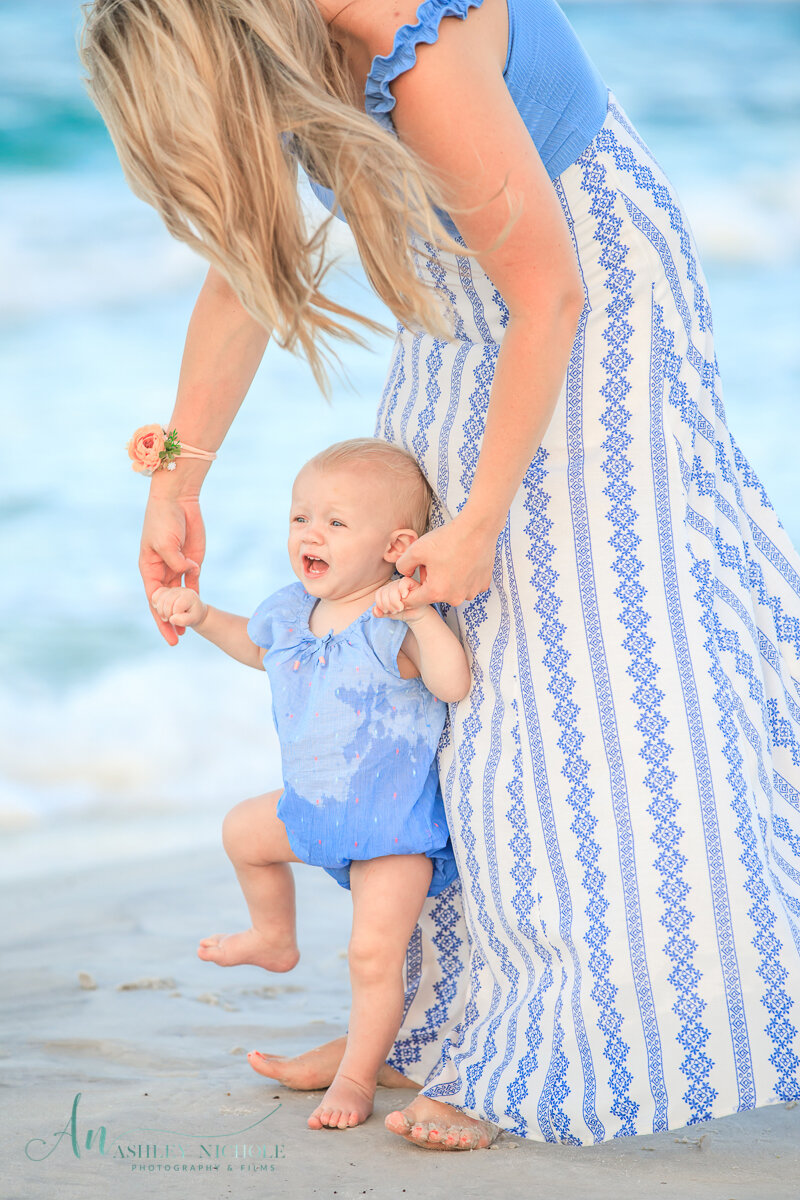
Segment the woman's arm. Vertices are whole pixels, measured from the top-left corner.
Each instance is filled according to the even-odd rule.
[[[269,333],[247,313],[228,282],[211,267],[197,299],[188,328],[175,406],[167,428],[176,428],[182,441],[207,450],[216,450],[222,442],[248,390],[267,345]],[[142,535],[139,566],[148,600],[159,586],[177,587],[185,576],[186,586],[196,588],[205,549],[205,534],[199,506],[199,493],[210,464],[204,460],[178,458],[175,471],[158,471],[153,475]],[[162,635],[172,646],[178,641],[178,632],[152,610]]]
[[[408,575],[418,566],[425,567],[425,586],[408,599],[411,605],[445,600],[456,605],[489,587],[496,545],[512,500],[549,424],[563,381],[584,300],[584,290],[570,234],[558,197],[506,86],[496,46],[481,24],[482,9],[475,9],[464,19],[444,18],[435,44],[418,46],[417,63],[391,85],[397,102],[393,115],[400,137],[434,169],[449,192],[461,235],[504,298],[510,314],[495,372],[481,452],[467,503],[452,523],[417,540],[398,561],[398,568]],[[500,245],[492,248],[506,227],[511,210],[519,215]]]

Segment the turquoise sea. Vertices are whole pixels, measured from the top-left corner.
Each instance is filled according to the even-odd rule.
[[[3,418],[0,529],[4,581],[0,598],[0,870],[12,875],[72,868],[217,840],[220,818],[237,799],[277,784],[279,764],[263,676],[230,662],[191,634],[173,651],[162,643],[149,616],[134,565],[146,484],[129,470],[124,443],[137,424],[168,418],[180,362],[183,334],[204,269],[127,190],[104,128],[82,91],[74,45],[79,9],[65,0],[1,0],[0,9],[0,391]],[[727,408],[734,434],[760,475],[795,543],[800,545],[800,499],[796,485],[800,438],[800,3],[601,2],[563,5],[601,72],[677,186],[694,229],[709,280]],[[271,347],[244,409],[211,473],[204,498],[209,541],[202,589],[210,601],[244,613],[289,577],[283,546],[288,490],[295,471],[319,446],[371,430],[390,343],[376,338],[370,351],[344,351],[347,380],[336,383],[332,405],[324,403],[304,365]],[[353,303],[379,315],[340,226],[335,235],[344,266],[335,287]]]

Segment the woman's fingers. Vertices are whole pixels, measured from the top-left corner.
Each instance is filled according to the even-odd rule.
[[[196,499],[171,499],[155,495],[151,492],[146,511],[139,560],[139,566],[148,602],[159,588],[181,586],[183,582],[193,591],[198,591],[200,567],[205,551],[205,536],[201,513]],[[161,634],[170,645],[175,645],[184,629],[162,617],[152,605],[151,611]]]
[[[396,562],[396,568],[403,576],[411,576],[417,568],[423,564],[426,553],[425,548],[422,544],[424,537],[411,544],[404,552]]]
[[[471,600],[490,587],[492,570],[496,549],[496,540],[466,525],[459,515],[445,525],[430,531],[413,543],[397,561],[397,569],[407,576],[418,570],[421,585],[410,592],[405,601],[406,610],[425,604],[444,603],[455,606]]]
[[[198,591],[200,567],[194,560],[190,559],[174,548],[159,550],[143,548],[140,558],[140,569],[146,594],[151,603],[151,611],[161,634],[170,645],[177,645],[178,637],[184,633],[183,625],[176,629],[176,623],[170,622],[152,602],[156,593],[165,588],[179,586],[185,575],[186,586]]]
[[[439,574],[427,577],[425,582],[416,586],[409,594],[405,601],[405,609],[413,609],[427,604],[444,603],[454,606],[470,601],[489,588],[491,581],[489,577],[485,582],[481,579],[466,581]]]
[[[435,603],[435,600],[431,598],[431,588],[426,584],[416,586],[418,587],[411,593],[407,599],[405,605],[406,609],[414,609],[429,604]]]
[[[199,574],[200,567],[195,561],[187,557],[176,547],[165,545],[154,549],[168,569],[178,580],[192,572]]]
[[[185,586],[194,591],[199,591],[199,583],[200,565],[189,558],[185,560],[189,565],[184,574]]]
[[[159,560],[145,561],[140,558],[140,569],[145,591],[151,611],[160,633],[169,644],[174,646],[178,643],[179,632],[172,625],[161,618],[151,602],[154,593],[173,581],[164,579],[165,572],[164,563]]]
[[[410,595],[406,602],[405,609],[414,609],[426,605],[432,605],[438,603],[445,603],[456,606],[471,598],[462,590],[454,586],[436,586],[435,582],[429,582],[422,585]]]

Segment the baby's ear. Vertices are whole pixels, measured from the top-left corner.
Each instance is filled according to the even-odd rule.
[[[414,541],[418,540],[418,535],[413,529],[403,529],[394,531],[391,535],[388,547],[383,557],[388,562],[396,562]]]

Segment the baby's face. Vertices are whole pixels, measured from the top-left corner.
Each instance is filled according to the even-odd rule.
[[[373,590],[385,583],[393,575],[393,565],[385,556],[390,550],[394,534],[404,527],[397,513],[390,485],[373,466],[357,464],[344,468],[320,469],[310,463],[301,470],[293,486],[288,546],[292,568],[310,595],[331,600],[345,600]]]

